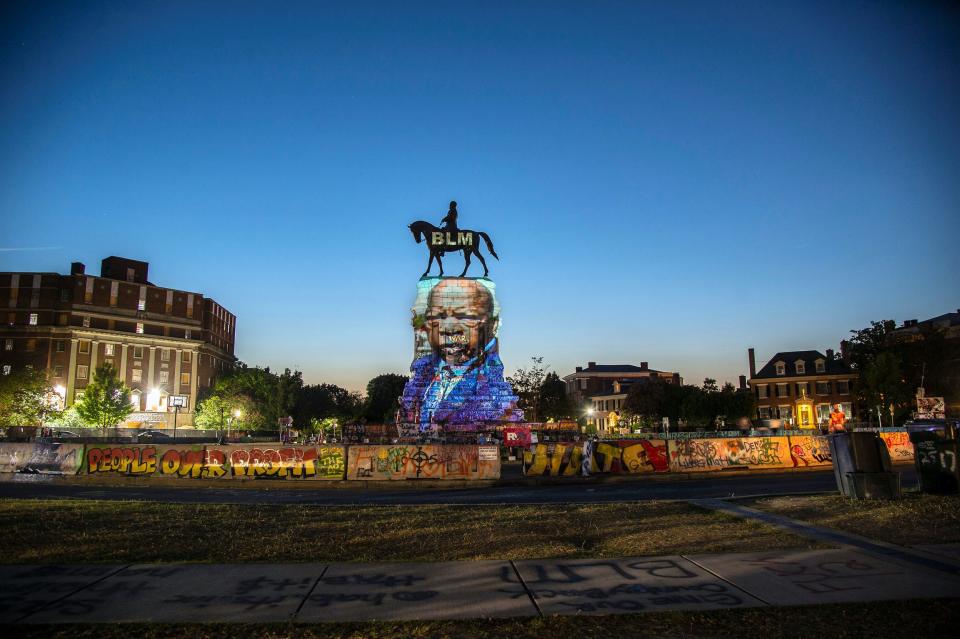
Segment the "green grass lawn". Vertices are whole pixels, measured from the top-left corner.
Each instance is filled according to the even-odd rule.
[[[903,499],[894,501],[870,501],[849,499],[838,495],[789,497],[774,497],[736,502],[758,509],[883,541],[904,545],[947,543],[960,542],[960,496],[946,496],[906,493]]]
[[[196,639],[289,639],[442,639],[451,638],[482,639],[533,639],[575,637],[579,639],[609,639],[614,637],[755,639],[759,637],[870,639],[947,636],[960,624],[960,607],[957,600],[918,600],[909,601],[695,612],[665,612],[597,617],[557,617],[522,619],[306,625],[266,624],[233,624],[175,625],[117,624],[44,626],[17,626],[14,631],[18,639],[49,637],[55,639],[109,639],[185,637]]]
[[[631,504],[480,506],[344,506],[181,504],[74,500],[4,500],[0,502],[0,535],[5,540],[0,562],[9,564],[51,562],[83,563],[100,562],[227,562],[420,561],[644,556],[688,553],[823,547],[766,525],[680,503],[650,502]]]

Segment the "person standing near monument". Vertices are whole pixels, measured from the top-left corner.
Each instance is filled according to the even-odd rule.
[[[846,432],[845,425],[846,417],[840,404],[835,404],[833,410],[830,415],[829,428],[828,432],[832,434],[833,433]]]

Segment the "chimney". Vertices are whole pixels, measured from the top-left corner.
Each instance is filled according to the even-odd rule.
[[[588,369],[596,367],[596,362],[588,362]]]
[[[826,357],[828,361],[832,361],[834,358],[834,350],[832,349],[827,349],[826,352]]]
[[[740,374],[739,379],[739,388],[740,390],[744,390],[747,388],[746,383],[746,376]]]
[[[644,362],[641,362],[640,366],[641,370],[645,371],[648,370],[648,362]]]
[[[582,372],[582,370],[583,370],[581,366],[576,366],[575,368],[575,372]]]
[[[754,348],[750,347],[748,350],[749,370],[751,379],[756,376],[756,372],[755,353]]]
[[[73,262],[71,265],[71,275],[81,275],[85,274],[85,265],[80,262]]]
[[[850,360],[850,354],[849,350],[850,346],[849,342],[846,340],[842,340],[840,344],[840,349],[841,357],[842,361],[849,364]]]

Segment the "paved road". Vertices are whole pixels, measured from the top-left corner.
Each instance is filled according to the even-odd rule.
[[[587,484],[524,486],[503,486],[446,490],[330,489],[284,489],[281,484],[263,482],[263,490],[252,489],[173,487],[158,485],[135,487],[86,486],[77,483],[26,481],[0,483],[0,498],[21,498],[54,499],[59,498],[133,500],[188,503],[289,504],[421,504],[584,503],[652,500],[725,498],[767,494],[834,492],[836,488],[832,470],[731,477],[714,476],[685,480],[642,480]],[[915,486],[916,478],[912,467],[901,468],[904,488]]]

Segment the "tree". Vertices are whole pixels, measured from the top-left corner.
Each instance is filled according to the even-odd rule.
[[[895,352],[885,351],[880,353],[868,364],[861,377],[861,391],[869,407],[880,406],[884,411],[888,411],[892,420],[896,416],[903,417],[909,410],[911,395],[911,388],[905,383],[901,366],[902,360]]]
[[[323,420],[330,417],[336,418],[342,421],[347,421],[355,417],[358,409],[356,397],[347,390],[333,384],[305,385],[299,393],[292,414],[296,425],[310,424],[312,419]]]
[[[134,410],[130,400],[131,392],[120,379],[115,368],[109,364],[102,364],[96,368],[93,378],[84,390],[82,397],[75,404],[77,414],[87,423],[97,426],[103,429],[116,425],[127,417]]]
[[[532,365],[527,369],[519,368],[513,376],[507,377],[506,381],[510,383],[518,397],[518,408],[522,409],[526,420],[530,422],[537,422],[541,417],[541,409],[540,402],[541,392],[546,376],[546,368],[542,365],[543,357],[536,356],[531,357]]]
[[[568,398],[566,392],[566,383],[554,372],[548,372],[545,377],[540,389],[539,397],[540,401],[540,412],[543,419],[550,419],[559,420],[574,417],[575,410]]]
[[[197,429],[215,430],[221,433],[227,430],[246,429],[260,422],[260,416],[253,401],[245,395],[239,394],[212,394],[201,401],[198,406],[194,418],[194,424]]]
[[[243,428],[278,429],[278,418],[291,416],[303,386],[301,372],[285,369],[281,376],[270,371],[269,367],[249,367],[241,362],[234,370],[220,377],[212,388],[204,395],[203,403],[214,397],[219,397],[222,403],[244,402],[243,417]],[[207,412],[211,419],[220,414],[220,406],[213,405]]]
[[[664,413],[666,393],[666,383],[656,378],[649,378],[636,381],[630,386],[623,407],[624,413],[629,416],[630,421],[646,422],[648,426],[660,420]]]
[[[366,386],[367,395],[363,410],[363,415],[368,421],[380,423],[392,423],[399,408],[399,399],[409,378],[403,375],[395,374],[382,374],[371,379]]]
[[[0,376],[0,427],[5,428],[13,426],[32,426],[41,423],[46,415],[54,411],[48,400],[53,391],[44,372],[30,368],[20,368],[7,375]]]

